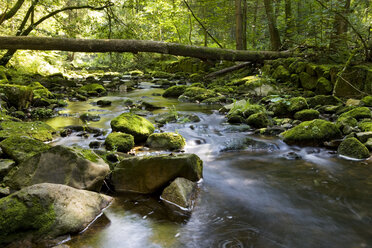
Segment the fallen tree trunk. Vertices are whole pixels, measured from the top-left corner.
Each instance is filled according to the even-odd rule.
[[[250,62],[245,62],[243,63],[226,68],[223,69],[209,74],[204,77],[207,79],[209,79],[214,78],[218,76],[226,74],[230,72],[235,71],[248,66],[253,64]]]
[[[179,56],[192,57],[202,59],[218,60],[237,61],[259,61],[296,56],[290,52],[256,51],[235,50],[215,48],[194,46],[156,41],[138,40],[104,39],[80,39],[60,38],[8,36],[0,36],[0,50],[4,49],[15,50],[53,50],[77,52],[129,52],[133,53],[144,52],[167,54]]]

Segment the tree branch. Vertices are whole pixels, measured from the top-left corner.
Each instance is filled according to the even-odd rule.
[[[0,25],[5,21],[11,18],[16,14],[23,4],[24,2],[24,0],[18,0],[10,10],[8,11],[4,10],[6,11],[4,13],[0,15]]]
[[[223,48],[223,46],[211,35],[207,29],[199,19],[198,19],[189,5],[186,0],[183,0],[185,4],[195,19],[205,31],[212,40],[221,48]]]

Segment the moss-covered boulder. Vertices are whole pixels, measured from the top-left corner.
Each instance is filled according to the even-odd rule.
[[[361,122],[363,123],[359,123],[358,126],[361,130],[361,131],[365,132],[369,132],[372,131],[372,122]]]
[[[246,120],[246,123],[251,126],[255,128],[263,128],[268,126],[270,122],[268,117],[266,113],[262,112],[254,114],[253,114],[249,116]]]
[[[165,187],[170,182],[174,180],[178,177],[182,177],[195,182],[202,178],[202,161],[196,154],[171,154],[167,155],[148,156],[127,158],[123,160],[117,165],[112,173],[112,180],[114,187],[117,192],[133,192],[145,194],[153,193]]]
[[[285,143],[291,144],[306,145],[310,145],[315,146],[322,145],[322,142],[331,140],[341,138],[341,133],[337,126],[331,122],[323,120],[317,119],[316,120],[308,121],[303,122],[297,126],[284,132],[281,134]]]
[[[362,144],[359,140],[353,137],[352,138],[348,138],[342,141],[338,148],[338,154],[344,156],[357,159],[365,159],[370,157],[370,153],[366,146]]]
[[[41,152],[48,150],[50,146],[38,140],[33,139],[28,137],[18,136],[12,136],[8,138],[7,138],[1,142],[0,141],[0,146],[4,153],[14,160],[19,163]]]
[[[173,86],[164,91],[164,92],[162,96],[168,98],[177,98],[183,94],[187,88],[189,86],[183,85],[175,85],[177,86]]]
[[[180,134],[171,132],[167,132],[169,133],[157,133],[151,134],[148,138],[146,142],[146,145],[151,148],[159,149],[174,150],[179,150],[183,148],[185,146],[186,142],[184,138]]]
[[[6,177],[6,175],[15,165],[16,164],[14,160],[8,159],[0,159],[0,182],[5,175]]]
[[[275,116],[280,117],[292,117],[295,113],[304,109],[308,109],[308,105],[306,99],[302,97],[292,97],[294,98],[286,99],[282,99],[278,101],[273,103],[270,108],[274,113]]]
[[[75,188],[88,190],[99,191],[102,185],[104,179],[110,171],[109,167],[100,157],[90,150],[78,149],[74,149],[62,146],[56,146],[37,154],[19,164],[17,168],[12,169],[4,179],[4,183],[12,189],[17,190],[35,184],[48,182],[67,185]]]
[[[95,83],[91,84],[88,84],[81,87],[78,91],[80,94],[96,96],[100,95],[104,95],[106,92],[106,90],[102,85]]]
[[[336,126],[345,134],[349,134],[351,129],[354,127],[356,127],[358,123],[356,119],[350,116],[341,116],[337,119],[336,124]]]
[[[5,100],[9,106],[12,106],[16,108],[21,110],[22,109],[28,108],[31,104],[33,99],[33,91],[30,87],[26,86],[9,84],[0,84],[0,93],[1,93],[5,96]]]
[[[134,139],[132,135],[124,133],[118,132],[113,132],[108,135],[105,141],[105,146],[107,150],[116,150],[120,152],[124,152],[125,153],[130,151],[134,146]]]
[[[327,79],[323,77],[320,77],[317,82],[316,89],[316,93],[319,94],[324,94],[322,95],[330,94],[332,92],[333,88],[333,86],[331,82]]]
[[[46,106],[50,105],[50,103],[49,99],[54,98],[53,94],[46,88],[38,82],[32,82],[32,83],[28,85],[32,90],[33,92],[33,97],[32,104],[35,106]]]
[[[196,197],[197,189],[197,183],[191,181],[184,178],[178,177],[180,178],[175,179],[169,186],[164,189],[161,196],[161,200],[162,200],[167,204],[181,208],[181,210],[187,211],[191,211],[193,207],[194,204],[193,204]]]
[[[289,80],[291,75],[290,76],[290,72],[284,67],[285,66],[279,65],[275,70],[272,75],[272,78],[279,80],[283,82],[285,82]]]
[[[32,122],[26,122],[10,121],[6,121],[0,122],[0,139],[4,139],[14,135],[23,136],[27,136],[34,139],[45,142],[46,141],[50,141],[53,139],[53,135],[56,131],[50,126],[45,123],[40,121]]]
[[[65,234],[73,234],[84,230],[102,211],[112,201],[111,197],[89,191],[79,190],[63,185],[44,183],[25,188],[7,197],[0,199],[0,246],[4,246],[8,243],[25,239],[31,239],[36,242],[40,242],[44,240],[49,240]]]
[[[319,111],[312,109],[304,109],[306,110],[299,111],[295,113],[294,118],[298,120],[304,121],[308,121],[319,118],[320,113],[319,112]]]
[[[134,137],[134,140],[136,143],[146,141],[149,135],[150,135],[154,132],[155,128],[153,124],[149,121],[146,119],[140,116],[130,113],[124,113],[114,118],[111,122],[111,126],[112,130],[116,132],[120,132],[130,134]]]
[[[370,107],[372,107],[372,96],[367,96],[361,99],[361,103],[365,106]]]
[[[337,97],[330,95],[316,95],[316,96],[308,98],[307,97],[307,102],[311,108],[313,108],[319,105],[321,106],[332,105],[338,105],[342,104],[342,101]]]
[[[212,90],[207,89],[199,87],[191,86],[193,87],[188,87],[185,91],[178,99],[183,102],[194,102],[198,101],[200,102],[204,100],[212,97],[216,97],[216,93]]]
[[[372,114],[371,110],[367,107],[357,107],[340,115],[340,117],[351,117],[357,119],[357,120],[365,118],[371,118]]]
[[[250,104],[246,106],[241,110],[243,114],[243,116],[247,118],[254,114],[260,113],[262,112],[266,112],[266,110],[264,106],[263,105],[255,104]]]
[[[301,72],[299,75],[300,80],[301,84],[301,85],[304,89],[311,90],[315,89],[317,86],[318,82],[317,78],[312,76],[305,72]]]

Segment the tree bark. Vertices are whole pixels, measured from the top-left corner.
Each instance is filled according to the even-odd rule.
[[[77,52],[132,52],[130,53],[146,52],[168,54],[179,56],[193,57],[201,59],[239,61],[260,61],[297,56],[290,52],[260,51],[249,51],[224,49],[207,47],[192,46],[174,43],[169,43],[156,41],[136,40],[102,39],[78,39],[60,38],[38,37],[12,36],[0,36],[0,50],[5,49],[15,50],[19,49],[24,50],[53,50]]]
[[[336,51],[340,48],[346,48],[347,46],[347,41],[345,35],[347,33],[348,27],[348,23],[340,15],[336,13],[335,15],[334,24],[333,26],[334,30],[331,36],[329,48],[335,51]],[[345,0],[344,2],[344,6],[342,6],[342,10],[339,12],[346,18],[350,11],[350,7],[351,1],[349,0]]]
[[[264,0],[265,9],[268,20],[269,31],[270,35],[271,49],[275,51],[277,51],[281,48],[281,44],[279,32],[276,25],[276,19],[274,15],[272,0]]]
[[[236,48],[238,50],[244,50],[243,37],[243,19],[242,4],[242,0],[235,0],[235,30]]]

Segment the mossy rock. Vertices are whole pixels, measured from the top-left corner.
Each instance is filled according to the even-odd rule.
[[[305,72],[301,72],[299,75],[300,81],[303,88],[308,90],[312,90],[316,88],[317,84],[318,83],[317,78],[313,77],[307,73]]]
[[[291,144],[306,145],[316,146],[321,144],[322,142],[331,140],[341,138],[341,133],[337,126],[331,122],[323,120],[317,119],[316,120],[308,121],[303,122],[297,126],[284,132],[281,134],[285,143]]]
[[[364,106],[371,107],[372,107],[372,96],[367,96],[363,98],[362,98],[361,102]]]
[[[273,111],[275,116],[282,117],[289,117],[293,116],[293,114],[304,109],[308,109],[308,105],[306,99],[302,97],[292,97],[294,98],[280,100],[272,104],[270,109]]]
[[[128,73],[132,76],[140,76],[145,75],[143,74],[145,73],[140,70],[133,70]]]
[[[96,95],[96,96],[105,94],[106,92],[106,90],[102,85],[95,83],[91,84],[88,84],[81,87],[78,91],[79,93],[87,95]]]
[[[17,163],[13,160],[9,159],[0,159],[0,181],[2,181],[3,177],[7,175],[7,174],[16,164]],[[1,196],[1,192],[0,194]]]
[[[154,132],[155,128],[153,124],[151,122],[144,118],[140,116],[134,114],[128,113],[124,113],[114,118],[111,122],[111,126],[112,130],[116,132],[120,132],[124,133],[131,134],[134,138],[135,143],[140,142],[146,141],[147,138]]]
[[[353,137],[352,138],[348,138],[342,141],[338,148],[338,154],[344,156],[357,159],[365,159],[370,157],[370,153],[366,146],[363,144],[357,139]]]
[[[84,113],[82,114],[81,114],[79,118],[84,122],[97,122],[102,118],[98,115],[97,115],[89,113]]]
[[[270,122],[266,113],[262,112],[258,113],[256,113],[251,115],[246,119],[246,123],[251,126],[255,128],[263,128],[268,126]]]
[[[349,133],[349,130],[351,130],[351,128],[356,127],[358,123],[356,119],[350,116],[341,116],[337,119],[336,124],[336,126],[345,134]]]
[[[151,76],[155,78],[171,78],[175,75],[167,72],[161,71],[154,71],[150,73]]]
[[[15,241],[20,241],[31,238],[34,241],[39,242],[42,240],[50,240],[62,235],[77,233],[84,230],[93,221],[100,215],[102,210],[112,201],[111,197],[88,191],[79,190],[63,185],[44,183],[25,188],[7,197],[0,199],[0,246],[4,246],[9,243]]]
[[[115,133],[110,133],[107,137],[105,141],[105,146],[107,150],[116,150],[120,152],[124,152],[125,153],[130,151],[134,146],[134,139],[132,135],[124,133],[118,132],[113,132]]]
[[[329,95],[316,95],[316,96],[308,98],[307,97],[307,101],[310,107],[313,108],[319,105],[323,106],[328,105],[338,105],[342,104],[342,101],[337,97]]]
[[[370,109],[367,107],[358,107],[351,110],[340,115],[340,117],[352,117],[358,120],[360,119],[367,118],[371,118],[372,114]]]
[[[197,183],[191,181],[184,178],[178,178],[173,181],[170,185],[163,190],[161,197],[161,199],[166,205],[169,204],[169,207],[175,206],[180,208],[182,210],[191,211],[193,207],[195,198],[197,191]]]
[[[174,150],[179,150],[183,148],[185,146],[186,142],[184,138],[180,134],[171,132],[166,132],[168,133],[157,133],[151,134],[148,138],[146,142],[146,145],[151,148],[159,149]]]
[[[331,82],[327,79],[323,77],[320,77],[317,82],[316,91],[317,94],[321,94],[324,95],[331,93],[333,89],[333,86]]]
[[[312,109],[306,109],[295,113],[294,118],[298,120],[304,121],[308,121],[319,118],[320,113],[319,112],[319,111]]]
[[[225,102],[226,102],[226,96],[217,96],[219,97],[214,97],[203,100],[202,103],[207,104],[221,104]]]
[[[0,139],[4,139],[15,135],[22,136],[26,136],[43,142],[47,141],[51,141],[53,139],[53,135],[56,131],[52,127],[45,123],[40,121],[32,122],[26,122],[8,121],[4,121],[0,123]]]
[[[16,136],[12,136],[8,138],[7,138],[1,142],[0,141],[0,146],[5,154],[6,154],[11,158],[17,162],[19,163],[41,152],[48,150],[50,146],[42,142],[28,137]]]
[[[188,87],[182,95],[178,98],[180,101],[189,102],[194,102],[198,101],[200,102],[204,100],[212,97],[216,97],[216,93],[212,90],[207,89],[199,87]]]
[[[7,104],[21,110],[22,109],[28,108],[31,104],[33,97],[33,89],[27,86],[18,85],[6,84],[0,84],[0,93],[4,94],[5,95]]]
[[[282,82],[288,81],[289,80],[291,75],[290,73],[284,66],[280,65],[275,69],[275,70],[272,75],[273,78],[281,81]]]
[[[263,105],[255,104],[249,104],[251,105],[247,105],[243,110],[242,108],[243,114],[243,116],[247,118],[254,114],[256,114],[262,112],[266,112],[266,110],[264,106]]]
[[[183,94],[188,87],[189,86],[183,85],[175,85],[177,86],[173,86],[164,91],[163,95],[161,96],[168,98],[177,98]]]
[[[361,130],[361,131],[366,132],[372,131],[372,122],[361,122],[363,123],[359,123],[358,126]]]

